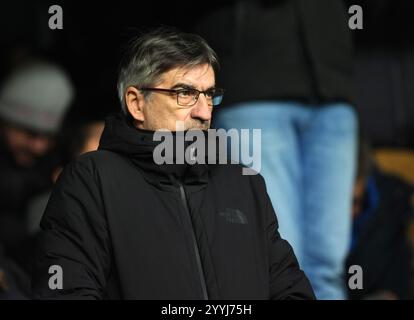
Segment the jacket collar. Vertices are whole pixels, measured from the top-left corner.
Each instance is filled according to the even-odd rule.
[[[198,189],[206,185],[208,181],[209,171],[209,166],[206,164],[175,164],[158,164],[154,163],[153,154],[155,147],[161,143],[160,141],[154,141],[154,132],[135,128],[130,120],[121,113],[117,113],[107,117],[104,130],[100,140],[99,149],[104,150],[108,150],[122,155],[130,159],[142,172],[146,180],[150,183],[158,187],[163,188],[174,185],[179,182],[192,189]],[[184,149],[185,150],[192,142],[185,142]],[[173,139],[177,135],[173,133]],[[176,159],[176,155],[174,155],[174,160]]]

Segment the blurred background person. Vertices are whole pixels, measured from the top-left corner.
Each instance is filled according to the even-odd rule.
[[[346,263],[346,270],[353,265],[361,266],[363,273],[363,290],[348,290],[349,299],[382,299],[386,300],[405,299],[411,296],[410,287],[413,277],[412,263],[413,259],[413,248],[410,244],[408,234],[410,223],[414,222],[414,209],[412,200],[414,195],[414,187],[400,177],[386,173],[379,168],[369,145],[365,139],[360,139],[358,151],[358,173],[354,185],[352,215],[353,222],[351,246]]]
[[[3,83],[0,90],[0,227],[0,242],[4,247],[5,255],[17,262],[25,270],[29,273],[32,242],[27,231],[26,216],[28,203],[32,198],[50,188],[52,183],[52,173],[58,162],[58,156],[54,151],[57,137],[62,120],[71,103],[75,91],[67,74],[59,66],[43,61],[28,61],[13,70]]]
[[[216,111],[214,127],[227,129],[260,128],[262,145],[261,170],[280,225],[280,235],[291,243],[303,269],[308,276],[319,299],[344,299],[346,291],[342,276],[344,263],[350,240],[350,216],[352,185],[355,167],[357,120],[352,104],[352,41],[348,23],[347,9],[342,0],[282,0],[276,1],[254,0],[223,1],[221,6],[209,13],[196,29],[211,42],[221,58],[222,76],[217,81],[226,89],[225,108]]]
[[[74,112],[70,112],[65,121],[65,125],[60,136],[58,149],[61,161],[52,174],[53,184],[57,180],[64,166],[78,156],[87,152],[97,150],[102,132],[105,124],[104,120],[106,115],[105,111],[96,111],[91,113],[83,112],[84,113]],[[50,196],[51,189],[33,198],[28,205],[26,222],[28,231],[30,235],[36,236],[40,229],[40,222]]]
[[[29,293],[27,288],[30,288],[30,282],[27,274],[15,261],[11,259],[5,254],[4,249],[0,242],[0,300],[24,300],[29,299]]]

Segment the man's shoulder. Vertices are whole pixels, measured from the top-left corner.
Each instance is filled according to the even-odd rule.
[[[112,170],[115,168],[119,169],[122,165],[126,163],[125,158],[113,152],[105,150],[96,150],[79,155],[70,162],[65,166],[64,171],[76,172],[78,173],[87,172],[91,175],[95,175],[98,172],[103,172]]]
[[[89,168],[94,168],[98,165],[110,165],[114,162],[125,161],[124,157],[112,151],[104,150],[99,149],[94,151],[87,152],[78,156],[73,160],[72,160],[71,164],[77,166],[81,166]]]

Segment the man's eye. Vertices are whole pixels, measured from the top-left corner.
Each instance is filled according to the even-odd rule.
[[[178,92],[180,96],[185,97],[193,96],[194,95],[194,91],[192,90],[181,90]]]

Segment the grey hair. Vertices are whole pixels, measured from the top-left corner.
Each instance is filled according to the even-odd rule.
[[[175,29],[171,28],[162,27],[134,38],[130,43],[124,55],[120,65],[117,86],[119,99],[124,113],[128,114],[125,98],[125,91],[129,86],[144,87],[149,87],[157,84],[160,80],[163,74],[175,68],[184,67],[192,67],[205,64],[211,65],[215,73],[219,67],[218,59],[216,54],[203,38],[195,34],[179,32]],[[144,97],[147,97],[148,93],[144,91]]]

